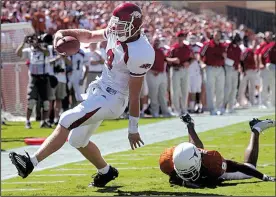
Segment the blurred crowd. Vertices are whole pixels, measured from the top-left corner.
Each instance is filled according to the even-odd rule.
[[[143,34],[145,34],[154,48],[156,53],[155,63],[145,78],[141,94],[141,116],[166,117],[174,116],[188,111],[192,113],[201,113],[208,110],[211,115],[220,115],[226,113],[234,113],[236,108],[255,105],[264,108],[275,106],[275,41],[275,37],[272,32],[255,32],[251,29],[243,25],[238,26],[224,16],[208,12],[197,14],[184,9],[178,10],[158,2],[141,2],[135,2],[142,8],[144,16]],[[92,30],[106,28],[113,9],[122,2],[120,1],[18,1],[4,1],[2,5],[1,23],[31,22],[37,34],[46,33],[52,35],[59,29],[74,28],[82,28]],[[68,109],[81,101],[81,94],[84,93],[89,83],[101,75],[101,71],[106,57],[105,50],[106,42],[82,46],[80,52],[73,56],[65,58],[51,52],[51,57],[55,57],[59,61],[58,65],[62,67],[60,72],[52,71],[49,66],[48,75],[64,75],[63,77],[59,76],[59,89],[55,88],[49,109],[58,109],[52,116],[52,123],[57,121],[60,111]],[[121,117],[127,117],[127,108],[125,114]],[[58,104],[54,106],[56,99]],[[24,56],[28,59],[28,55]]]

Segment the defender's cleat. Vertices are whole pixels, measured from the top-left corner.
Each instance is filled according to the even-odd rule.
[[[40,128],[52,128],[51,124],[49,122],[45,121],[41,123]]]
[[[194,121],[188,113],[181,115],[180,118],[186,125],[193,124],[194,124]]]
[[[251,128],[251,130],[254,129],[258,131],[259,132],[261,132],[269,128],[274,127],[275,127],[275,121],[273,120],[268,119],[264,120],[255,119],[255,118],[249,122],[249,124]]]
[[[108,172],[109,173],[103,174],[102,174],[98,172],[94,178],[93,183],[92,181],[89,185],[89,187],[103,187],[109,182],[113,180],[118,177],[118,173],[117,169],[111,166],[110,167],[110,168]]]
[[[14,164],[18,171],[18,175],[22,177],[23,178],[25,178],[33,171],[34,167],[30,159],[30,157],[28,153],[26,151],[27,156],[23,155],[20,155],[14,152],[11,152],[9,155],[9,157],[11,160],[13,164]]]
[[[27,129],[31,129],[32,127],[31,128],[31,123],[30,122],[26,122],[25,125],[26,130]]]

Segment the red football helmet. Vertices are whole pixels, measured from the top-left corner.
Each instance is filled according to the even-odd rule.
[[[124,42],[128,39],[134,35],[141,29],[142,23],[142,17],[143,19],[141,8],[135,4],[131,3],[123,3],[114,9],[113,14],[113,15],[110,20],[108,26],[108,33],[111,35],[115,36],[116,40],[121,41],[119,42]]]

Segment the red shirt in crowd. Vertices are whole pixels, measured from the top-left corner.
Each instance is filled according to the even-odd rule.
[[[257,66],[254,59],[254,53],[253,49],[249,48],[247,48],[243,53],[241,57],[241,59],[244,63],[244,69],[246,70],[253,69],[253,70],[257,69]]]
[[[228,44],[229,43],[225,44],[226,49],[227,57],[228,58],[234,61],[234,65],[233,65],[236,70],[238,70],[239,62],[240,64],[241,51],[240,47],[238,45],[230,43]]]
[[[204,43],[202,48],[201,49],[200,54],[203,59],[204,63],[209,66],[223,66],[224,64],[224,60],[223,53],[225,52],[225,48],[223,44],[222,43],[216,44],[213,39],[209,41]]]
[[[255,50],[255,54],[258,55],[260,54],[263,49],[268,43],[266,42],[262,42],[259,46],[259,48]],[[265,61],[262,57],[262,64],[265,64]]]
[[[270,43],[266,45],[260,53],[261,54],[263,59],[264,59],[265,63],[271,63],[276,64],[276,46],[275,42],[270,42]]]
[[[175,57],[179,58],[180,62],[180,65],[183,66],[184,66],[183,63],[188,61],[193,57],[193,53],[191,49],[188,45],[184,44],[182,45],[184,46],[180,46],[178,43],[173,45],[171,51],[170,49],[170,53],[169,57]],[[177,65],[172,65],[175,66]]]
[[[155,60],[153,65],[151,69],[152,70],[158,72],[164,72],[165,70],[165,59],[166,57],[163,49],[161,48],[154,48],[155,52]]]

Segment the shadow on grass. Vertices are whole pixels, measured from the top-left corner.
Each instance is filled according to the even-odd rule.
[[[222,187],[235,186],[245,184],[250,184],[264,182],[260,180],[257,181],[243,182],[233,182],[235,183],[229,182],[224,182],[220,185],[217,187]]]
[[[24,138],[3,138],[2,137],[1,142],[24,142]]]
[[[200,196],[223,196],[225,195],[211,194],[207,194],[195,192],[173,192],[149,191],[123,191],[118,188],[120,188],[123,186],[106,186],[105,188],[101,188],[97,190],[97,192],[104,193],[115,193],[114,197],[115,196],[148,196],[152,195],[163,196]]]

